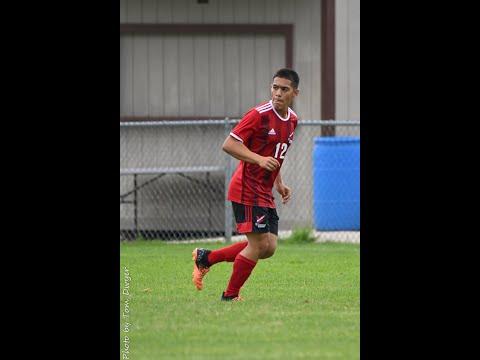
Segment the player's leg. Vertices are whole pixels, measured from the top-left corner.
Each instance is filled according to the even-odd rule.
[[[203,277],[208,273],[209,269],[208,258],[208,254],[209,250],[201,248],[195,248],[192,253],[192,259],[194,263],[193,268],[192,277],[192,281],[198,291],[203,289]]]
[[[208,261],[209,267],[219,262],[233,262],[236,256],[248,245],[248,241],[244,240],[219,249],[213,250],[208,253]]]
[[[270,239],[271,241],[270,233],[255,233],[254,232],[247,234],[248,245],[238,254],[249,259],[256,262],[268,253],[270,248]]]
[[[237,256],[235,260],[232,275],[226,290],[222,295],[222,300],[241,300],[239,294],[240,290],[250,275],[259,259],[265,259],[273,256],[277,246],[277,235],[269,232],[270,233],[251,233],[247,234],[248,244]]]
[[[192,258],[194,261],[194,267],[192,275],[192,281],[198,290],[202,290],[203,286],[203,278],[208,272],[210,267],[215,264],[222,261],[233,262],[238,253],[244,249],[247,245],[249,241],[241,241],[220,249],[210,250],[203,248],[195,248],[192,253]]]
[[[226,289],[222,295],[222,300],[229,300],[238,299],[240,290],[249,277],[251,273],[256,265],[258,260],[264,256],[270,247],[270,233],[256,233],[252,232],[247,234],[248,244],[236,257],[233,266],[233,271]]]
[[[248,223],[244,224],[237,222],[237,229],[247,231],[248,245],[239,253],[235,259],[232,274],[226,290],[222,295],[222,300],[226,300],[238,298],[240,290],[250,275],[259,259],[264,258],[273,251],[276,246],[276,235],[272,238],[271,230],[276,234],[278,231],[278,217],[272,215],[271,209],[260,207],[246,207],[245,212]]]
[[[211,266],[221,261],[233,262],[238,254],[247,246],[248,241],[243,241],[215,250],[210,250],[202,248],[196,248],[192,253],[192,257],[194,264],[192,275],[192,281],[198,290],[202,290],[203,286],[203,279],[208,272]],[[231,202],[237,225],[237,231],[241,233],[246,233],[251,231],[253,226],[252,217],[252,207],[237,203]]]
[[[268,209],[268,217],[269,233],[270,237],[269,238],[269,246],[259,259],[265,259],[273,256],[277,247],[278,233],[278,224],[279,218],[276,209]]]
[[[277,246],[277,239],[278,239],[277,235],[270,233],[269,234],[269,239],[268,243],[269,245],[267,249],[265,249],[265,250],[259,259],[265,259],[269,258],[273,256],[276,250]]]

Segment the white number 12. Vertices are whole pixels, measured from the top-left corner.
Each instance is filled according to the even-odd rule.
[[[278,154],[281,146],[282,150],[282,151],[279,158],[282,159],[284,159],[285,155],[286,152],[288,147],[287,143],[277,143],[276,147],[275,156],[273,157],[278,158]]]

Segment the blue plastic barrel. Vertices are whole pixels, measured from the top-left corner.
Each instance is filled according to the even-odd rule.
[[[315,228],[320,231],[360,231],[360,137],[315,137],[314,142],[313,157],[313,207]]]

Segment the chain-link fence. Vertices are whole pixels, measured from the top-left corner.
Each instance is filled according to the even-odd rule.
[[[230,203],[226,199],[229,181],[238,161],[222,151],[222,144],[238,120],[217,120],[164,121],[150,122],[120,122],[120,239],[133,239],[138,238],[170,240],[206,239],[225,238],[229,240],[237,235]],[[359,151],[360,123],[356,121],[338,121],[301,120],[295,132],[293,145],[288,152],[281,170],[284,183],[292,188],[292,199],[284,206],[274,190],[279,218],[279,236],[286,236],[295,228],[305,227],[314,228],[320,240],[359,242]],[[335,136],[320,137],[324,126],[334,129]],[[354,151],[342,149],[346,143],[353,143]]]

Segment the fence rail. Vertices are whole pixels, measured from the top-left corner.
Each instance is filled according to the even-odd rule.
[[[240,119],[233,119],[225,118],[225,120],[220,120],[216,119],[206,120],[202,119],[194,120],[162,120],[156,121],[120,122],[120,127],[131,127],[154,126],[178,126],[193,125],[197,126],[204,125],[233,125],[237,123]],[[360,126],[360,121],[356,120],[300,120],[299,125],[341,126]]]
[[[229,241],[236,235],[234,221],[230,202],[226,200],[229,182],[238,161],[221,151],[221,145],[239,119],[226,118],[222,120],[189,120],[120,122],[120,239],[147,238],[169,240],[186,240],[222,237]],[[288,232],[297,227],[314,227],[313,204],[313,174],[312,161],[313,139],[320,136],[322,126],[336,127],[335,136],[360,136],[360,120],[300,120],[295,135],[295,139],[282,167],[282,178],[293,190],[292,200],[285,206],[277,201],[277,210],[280,216],[279,233]],[[358,229],[329,232],[319,230],[323,234],[329,234],[327,240],[347,241],[358,238]]]

